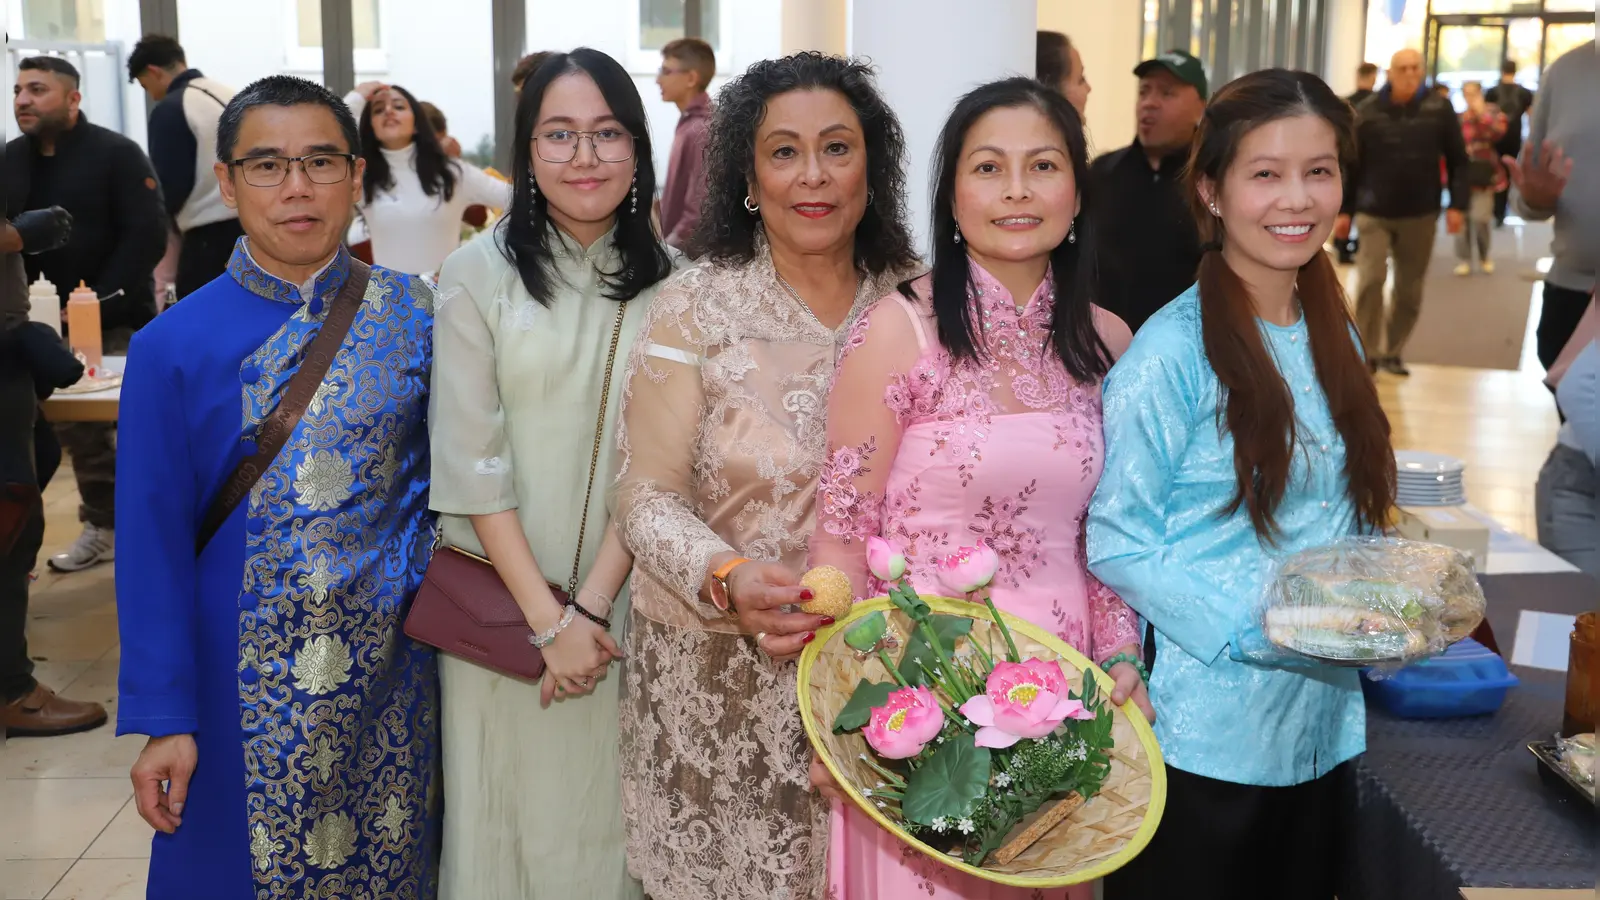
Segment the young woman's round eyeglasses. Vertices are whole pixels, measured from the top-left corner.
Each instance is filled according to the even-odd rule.
[[[608,128],[595,131],[583,131],[564,129],[553,130],[534,135],[535,151],[543,161],[551,163],[570,163],[576,156],[581,143],[585,138],[589,141],[596,157],[600,162],[613,163],[628,161],[634,155],[634,137],[620,128]]]
[[[275,187],[283,184],[294,165],[299,164],[312,183],[324,185],[336,184],[345,180],[350,176],[355,156],[351,154],[335,153],[321,153],[301,157],[255,156],[232,160],[229,165],[241,171],[247,184],[256,187]]]

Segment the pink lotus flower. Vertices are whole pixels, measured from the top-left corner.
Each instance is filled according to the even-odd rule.
[[[932,692],[925,686],[898,689],[891,693],[883,706],[873,708],[869,723],[863,730],[867,742],[880,756],[890,759],[902,759],[915,756],[922,751],[926,744],[939,734],[944,724],[944,713]]]
[[[984,543],[974,547],[963,547],[939,561],[937,568],[939,579],[946,589],[957,595],[966,595],[988,585],[994,577],[999,567],[999,558],[995,551]]]
[[[974,740],[977,746],[999,749],[1011,746],[1021,739],[1033,739],[1049,735],[1067,719],[1089,720],[1095,717],[1080,701],[1067,699],[1067,683],[1058,662],[1029,659],[1021,663],[998,661],[986,680],[986,693],[974,696],[959,708],[972,724],[980,726]]]
[[[867,563],[872,574],[881,581],[891,584],[898,582],[904,574],[907,567],[906,557],[889,542],[881,537],[872,536],[867,538]]]

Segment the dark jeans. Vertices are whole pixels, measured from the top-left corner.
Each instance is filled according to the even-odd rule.
[[[176,279],[176,297],[181,299],[224,273],[238,239],[243,233],[239,220],[235,218],[192,228],[182,234]]]
[[[29,573],[33,569],[43,538],[45,521],[41,504],[33,504],[24,527],[9,551],[0,556],[0,704],[8,703],[30,692],[34,688],[33,664],[28,655],[25,632],[29,587]],[[34,418],[37,413],[37,403],[31,376],[23,367],[21,360],[14,358],[0,359],[0,479],[8,483],[34,485]]]
[[[63,447],[72,460],[74,475],[80,495],[79,521],[107,530],[114,529],[115,511],[116,424],[109,422],[70,422],[56,424],[56,433]],[[107,355],[125,355],[133,332],[127,328],[111,328],[103,332],[103,353]]]
[[[1341,823],[1351,782],[1348,762],[1312,782],[1286,787],[1260,787],[1216,780],[1168,767],[1167,807],[1151,843],[1137,858],[1102,881],[1106,900],[1334,900],[1343,834]]]

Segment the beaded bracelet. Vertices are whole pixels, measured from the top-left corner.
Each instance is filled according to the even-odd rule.
[[[574,599],[568,599],[568,604],[578,613],[608,632],[612,626],[609,618],[594,613],[580,604]],[[579,592],[580,597],[585,594],[591,594],[605,601],[609,605],[610,599],[590,588]]]
[[[1117,664],[1126,662],[1134,666],[1142,681],[1148,685],[1149,679],[1149,673],[1143,661],[1132,653],[1120,652],[1101,663],[1101,668],[1108,673]]]
[[[557,624],[545,632],[528,636],[528,641],[535,647],[541,650],[551,644],[561,632],[569,626],[576,616],[576,611],[573,605],[564,606],[563,612]]]

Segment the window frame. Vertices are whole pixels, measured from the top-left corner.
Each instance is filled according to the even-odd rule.
[[[286,25],[284,38],[286,71],[300,73],[325,72],[323,47],[306,47],[299,44],[299,0],[282,0]],[[373,49],[356,48],[353,52],[354,70],[357,76],[386,74],[389,69],[387,46],[389,42],[387,33],[390,21],[388,0],[371,0],[375,7],[378,19],[378,47]],[[320,0],[318,6],[320,15]]]
[[[645,11],[644,6],[650,0],[623,0],[629,11],[630,32],[625,53],[625,64],[631,75],[655,77],[664,63],[664,58],[659,49],[644,48],[641,35]],[[732,38],[733,14],[737,0],[717,0],[717,21],[719,42],[712,46],[717,59],[716,74],[720,77],[731,73],[735,49]]]

